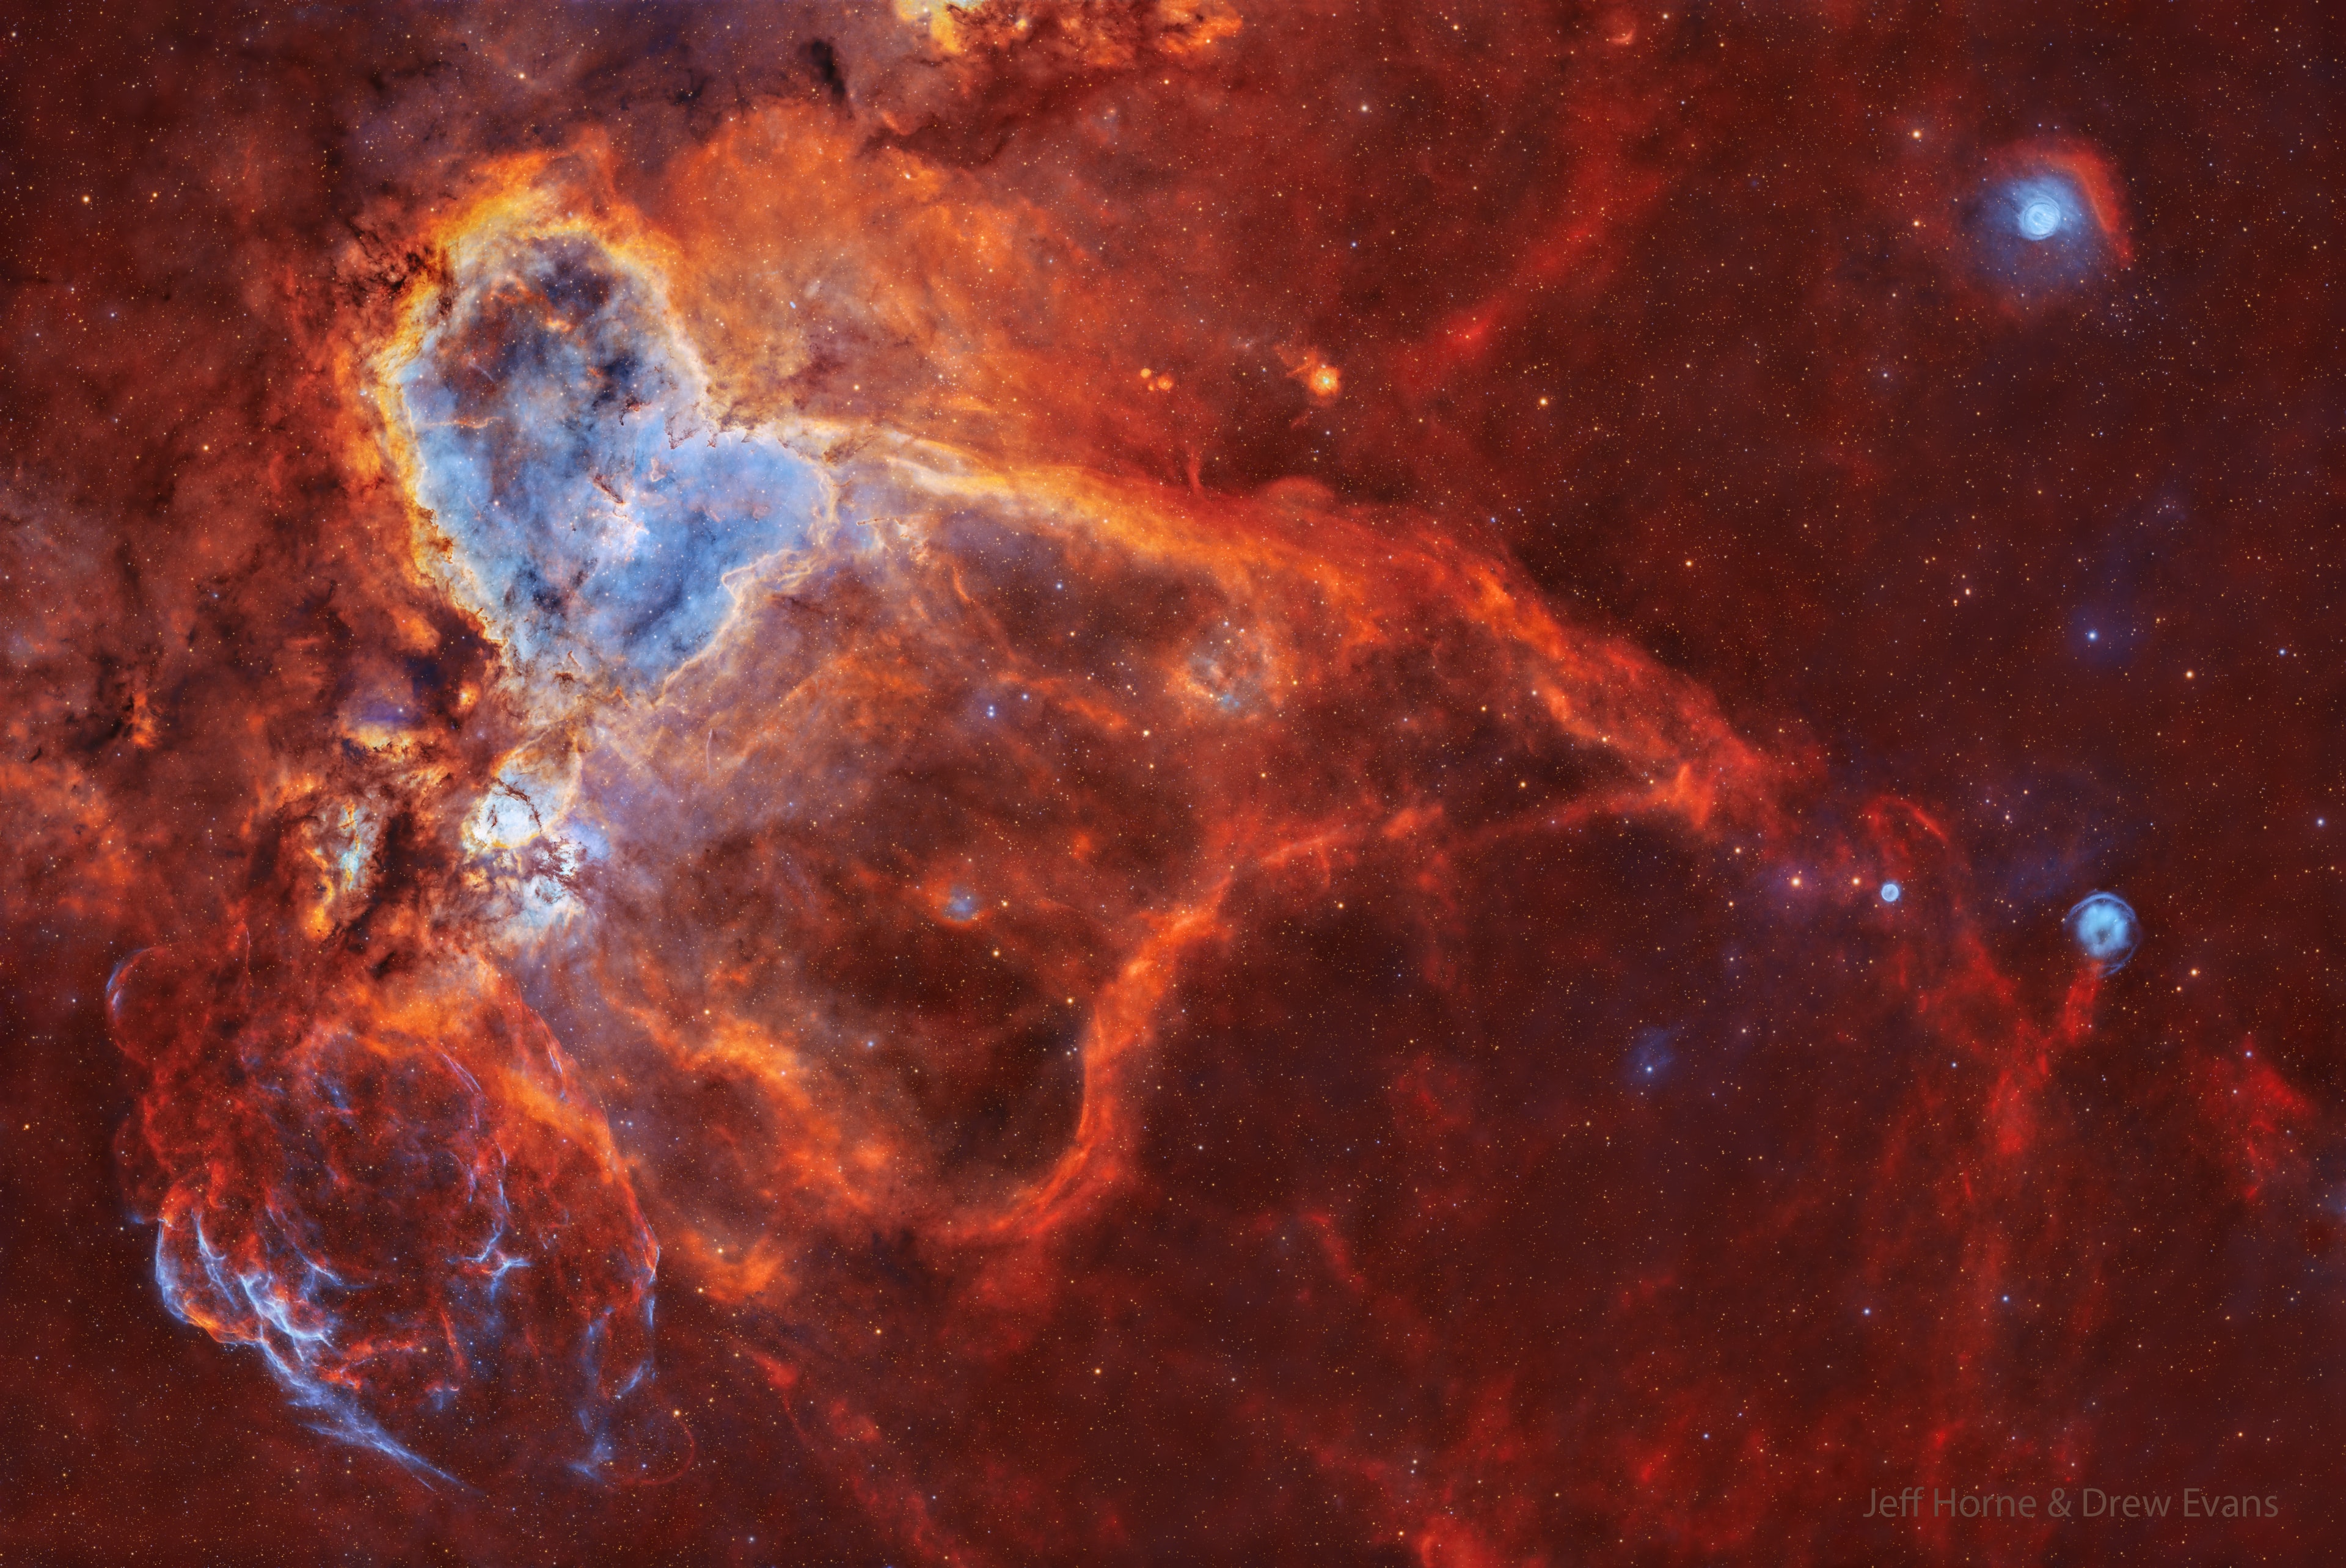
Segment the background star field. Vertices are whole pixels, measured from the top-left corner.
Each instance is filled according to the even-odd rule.
[[[2321,7],[1228,0],[772,0],[491,7],[17,6],[0,32],[0,1560],[38,1563],[1422,1564],[2323,1563],[2346,1554],[2346,1061],[2340,1036],[2345,721],[2337,25]],[[1932,1516],[1932,1494],[2036,1498],[2028,1517]],[[2050,1515],[2086,1490],[2169,1500],[2163,1514]]]

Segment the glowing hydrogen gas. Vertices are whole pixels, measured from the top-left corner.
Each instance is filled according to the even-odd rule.
[[[2122,899],[2112,893],[2096,891],[2076,904],[2065,917],[2065,927],[2085,957],[2098,966],[2103,973],[2115,972],[2129,961],[2140,940],[2140,925],[2135,911]]]

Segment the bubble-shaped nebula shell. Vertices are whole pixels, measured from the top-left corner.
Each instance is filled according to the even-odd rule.
[[[382,1454],[432,1483],[468,1485],[558,1465],[614,1481],[670,1471],[690,1441],[671,1416],[650,1404],[653,1292],[658,1254],[598,1112],[573,1088],[566,1058],[536,1016],[482,965],[460,959],[432,963],[389,982],[357,970],[271,976],[245,961],[158,948],[119,966],[107,995],[116,1040],[148,1071],[147,1093],[126,1142],[135,1202],[158,1223],[154,1273],[168,1310],[226,1346],[250,1348],[318,1430]]]
[[[2140,925],[2136,912],[2126,901],[2115,894],[2099,891],[2076,903],[2065,918],[2065,928],[2081,953],[2105,973],[2114,972],[2127,965],[2140,942]]]

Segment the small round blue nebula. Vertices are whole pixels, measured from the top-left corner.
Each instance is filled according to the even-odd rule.
[[[2122,898],[2109,892],[2095,892],[2073,906],[2065,919],[2065,925],[2082,953],[2106,974],[2116,972],[2129,961],[2140,940],[2140,925],[2136,912]]]
[[[979,908],[978,901],[974,893],[965,889],[954,889],[943,908],[946,918],[955,922],[966,922],[974,919]]]
[[[2089,221],[2078,191],[2068,181],[2049,176],[2014,181],[2006,190],[2014,229],[2024,239],[2036,243],[2048,241],[2066,229]]]
[[[1880,897],[1886,903],[1897,903],[1902,895],[1901,884],[1894,881],[1889,881],[1881,885]]]

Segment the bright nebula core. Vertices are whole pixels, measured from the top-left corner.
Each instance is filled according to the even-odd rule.
[[[20,8],[0,38],[0,844],[1,1563],[1386,1567],[2343,1561],[2346,1101],[2338,939],[2342,437],[2324,15],[2291,0],[2249,29],[2159,9],[1535,6],[1488,0],[922,0],[259,8]]]
[[[2076,903],[2065,917],[2065,924],[2079,952],[2105,973],[2114,972],[2128,962],[2140,941],[2139,922],[2133,908],[2115,894],[2097,891]]]
[[[2025,188],[2014,195],[2018,209],[2017,226],[2023,237],[2032,240],[2045,240],[2060,229],[2065,220],[2062,204],[2055,195],[2034,191]]]
[[[569,227],[517,234],[495,222],[454,249],[453,292],[435,296],[409,361],[389,374],[410,455],[413,497],[450,543],[440,561],[451,592],[520,667],[657,681],[708,644],[730,606],[727,575],[802,543],[826,499],[817,465],[756,434],[714,428],[703,410],[705,375],[670,328],[653,280],[626,268],[591,235]]]

